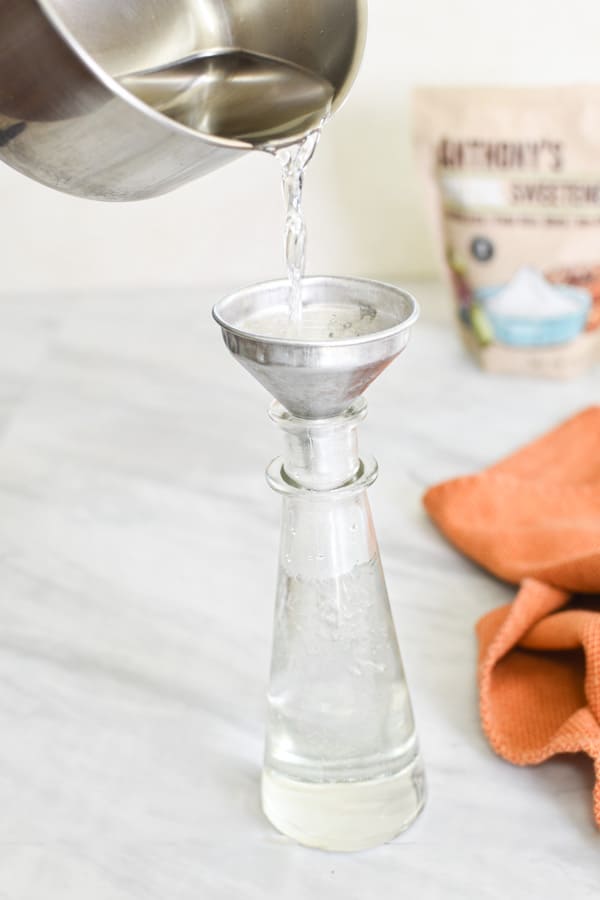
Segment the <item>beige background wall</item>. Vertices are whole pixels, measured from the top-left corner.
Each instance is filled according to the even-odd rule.
[[[409,86],[416,83],[471,82],[556,82],[600,79],[600,5],[593,0],[506,0],[494,4],[487,0],[372,0],[369,43],[361,75],[348,103],[329,126],[307,180],[307,210],[310,233],[309,270],[318,272],[412,277],[431,273],[435,264],[423,215],[410,154],[408,106]],[[242,283],[282,274],[281,245],[282,206],[275,161],[256,153],[245,160],[164,198],[135,205],[109,206],[65,197],[33,184],[0,164],[0,267],[2,292],[45,288],[68,290],[92,287],[201,284],[226,281]]]

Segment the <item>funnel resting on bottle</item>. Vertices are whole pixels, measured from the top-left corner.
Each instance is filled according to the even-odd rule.
[[[289,323],[289,281],[280,281],[261,284],[243,290],[223,300],[214,307],[213,316],[222,329],[225,343],[232,354],[292,415],[307,419],[328,418],[344,411],[406,347],[412,326],[418,317],[418,304],[411,295],[392,285],[361,279],[320,277],[303,279],[303,320],[299,332],[293,332]]]

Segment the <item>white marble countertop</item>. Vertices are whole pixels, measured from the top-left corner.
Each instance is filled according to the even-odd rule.
[[[303,900],[307,898],[451,900],[597,899],[600,889],[600,840],[592,820],[592,766],[584,758],[555,761],[536,769],[515,769],[492,755],[479,729],[475,680],[476,646],[473,629],[478,617],[514,593],[457,555],[435,531],[420,508],[422,489],[438,480],[483,467],[598,398],[599,373],[565,384],[484,376],[464,354],[440,304],[440,289],[416,287],[425,311],[408,352],[372,387],[362,446],[378,456],[382,472],[371,498],[428,771],[430,796],[425,814],[404,837],[373,852],[333,856],[300,848],[274,832],[261,815],[258,796],[279,522],[279,499],[265,487],[263,468],[279,449],[279,435],[266,419],[267,395],[228,357],[208,311],[219,290],[62,298],[48,296],[0,298],[0,900]]]

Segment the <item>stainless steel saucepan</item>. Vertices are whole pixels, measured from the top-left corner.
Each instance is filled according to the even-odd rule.
[[[257,145],[284,145],[311,129],[322,110],[336,110],[347,95],[360,63],[366,32],[366,0],[0,0],[0,158],[22,173],[53,188],[79,196],[114,201],[137,200],[162,194],[236,159]]]

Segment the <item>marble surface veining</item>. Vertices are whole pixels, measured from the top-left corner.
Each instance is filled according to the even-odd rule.
[[[4,297],[0,302],[0,900],[302,900],[315,896],[361,900],[404,897],[420,900],[552,900],[597,898],[600,890],[600,841],[591,812],[592,766],[583,758],[557,760],[536,769],[516,769],[492,755],[479,729],[475,681],[476,649],[473,628],[478,617],[514,593],[461,557],[443,541],[421,511],[420,496],[427,485],[489,464],[598,398],[599,372],[566,384],[485,376],[465,355],[450,327],[439,288],[416,285],[425,313],[407,352],[370,391],[370,415],[362,430],[362,447],[378,456],[382,472],[371,499],[429,776],[429,803],[420,821],[402,838],[373,852],[347,856],[307,851],[274,832],[261,815],[258,796],[279,522],[279,501],[264,485],[263,467],[279,450],[279,437],[266,418],[267,396],[228,356],[208,312],[221,290],[72,297]]]

